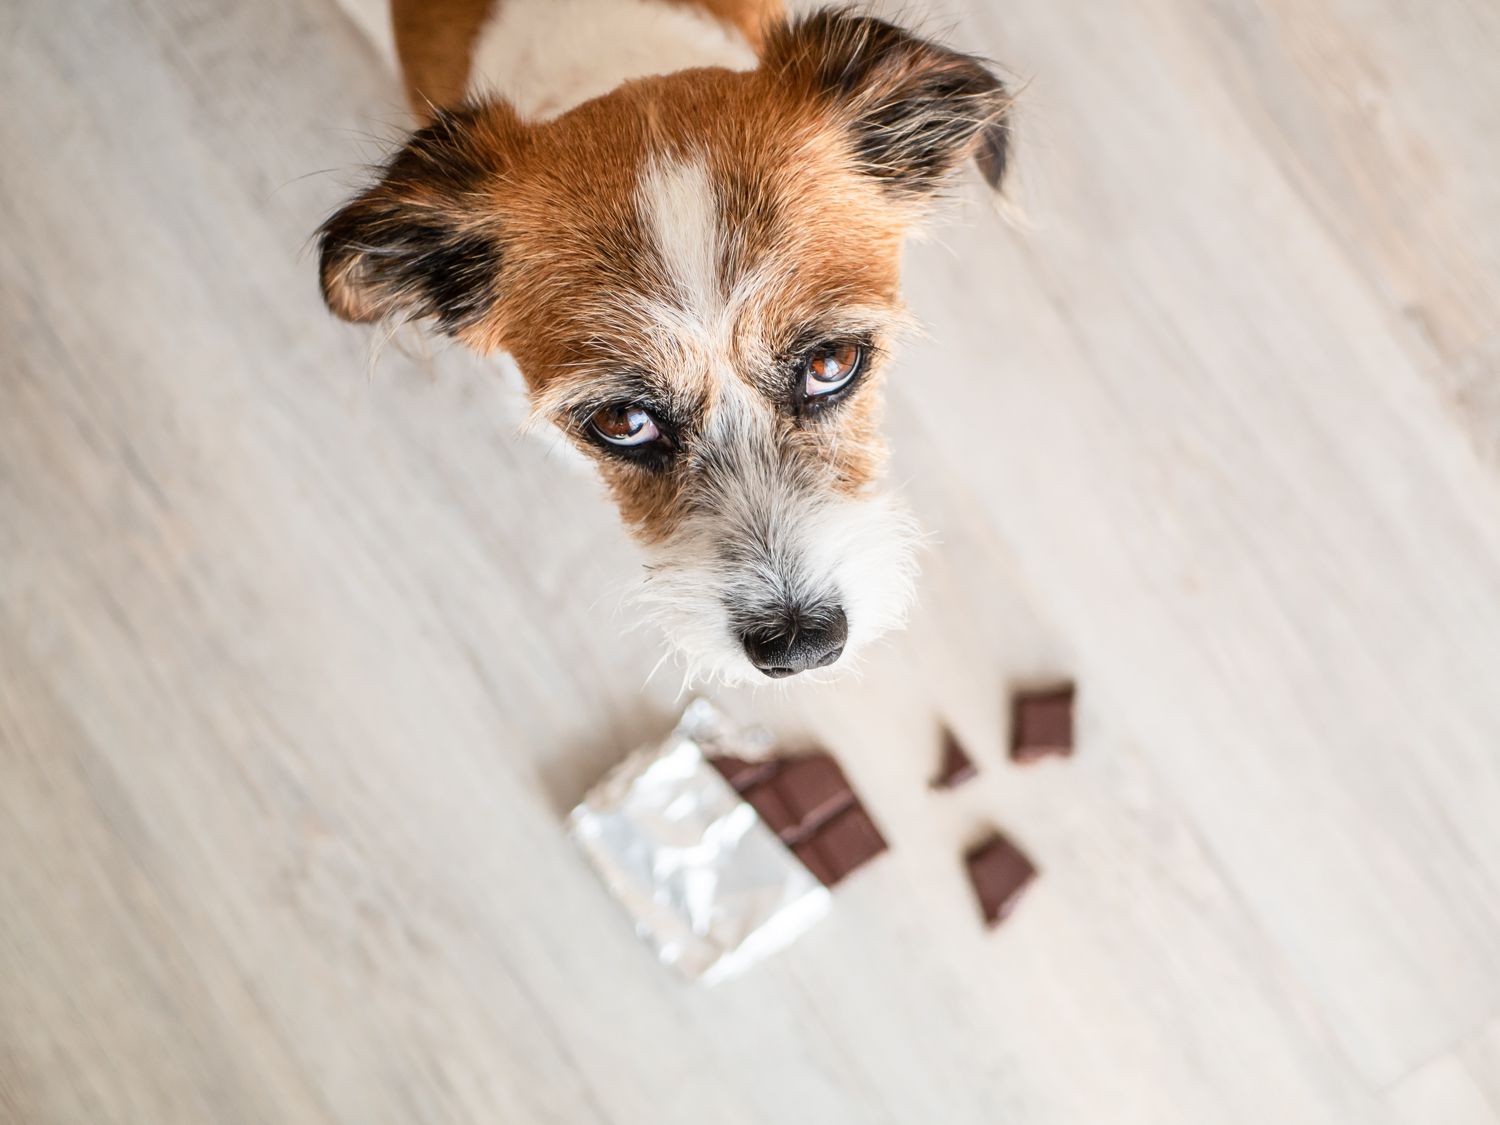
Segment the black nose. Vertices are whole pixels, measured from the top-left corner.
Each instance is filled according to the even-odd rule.
[[[788,610],[768,621],[762,622],[746,630],[741,638],[747,655],[754,666],[770,678],[781,678],[809,669],[825,667],[835,662],[843,651],[848,635],[847,617],[840,606],[831,606],[809,611]]]

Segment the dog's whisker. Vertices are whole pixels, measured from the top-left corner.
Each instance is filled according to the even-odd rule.
[[[672,655],[671,649],[664,649],[661,655],[648,672],[641,686],[641,690],[645,690],[649,685],[657,672]]]

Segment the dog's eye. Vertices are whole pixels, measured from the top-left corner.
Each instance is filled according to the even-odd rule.
[[[634,447],[643,446],[660,439],[662,435],[659,425],[648,411],[638,406],[626,404],[606,406],[598,411],[590,418],[590,425],[597,435],[611,445],[621,447]]]
[[[811,352],[804,358],[804,395],[810,399],[833,394],[848,385],[859,371],[864,361],[864,348],[852,343],[824,344]]]

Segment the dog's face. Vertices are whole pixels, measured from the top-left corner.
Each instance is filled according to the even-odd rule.
[[[347,320],[422,317],[481,351],[509,350],[527,379],[535,416],[555,424],[595,460],[631,530],[652,558],[642,597],[695,673],[732,680],[821,669],[902,619],[911,589],[913,524],[877,487],[885,454],[877,428],[884,360],[904,317],[898,283],[901,242],[950,174],[971,154],[993,185],[1003,172],[1005,93],[981,65],[873,19],[825,12],[771,33],[756,71],[694,70],[627,84],[552,121],[525,125],[503,101],[443,113],[390,162],[381,181],[334,216],[322,231],[322,281],[329,306]]]

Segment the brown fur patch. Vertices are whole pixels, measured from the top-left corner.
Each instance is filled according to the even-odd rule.
[[[391,0],[392,25],[408,101],[414,113],[426,122],[431,120],[435,110],[460,105],[465,98],[472,53],[476,41],[494,6],[506,0]]]

